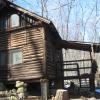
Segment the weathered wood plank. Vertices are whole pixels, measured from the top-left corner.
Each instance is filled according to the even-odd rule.
[[[3,35],[2,39],[0,35],[1,42],[3,47],[2,48],[8,49],[9,46],[11,50],[12,49],[15,49],[20,48],[22,50],[23,56],[23,62],[22,64],[14,65],[9,65],[9,69],[7,65],[1,67],[0,70],[6,70],[2,72],[7,72],[7,70],[9,70],[8,79],[9,80],[13,79],[13,78],[17,79],[24,78],[22,79],[27,78],[27,79],[31,77],[33,78],[31,79],[35,78],[39,78],[43,76],[42,68],[43,68],[44,63],[43,58],[44,60],[44,52],[43,41],[42,34],[43,36],[42,30],[41,28],[37,29],[34,29],[36,28],[30,30],[24,31],[25,30],[16,32],[8,33],[12,36],[8,36],[7,34],[1,34]],[[5,78],[7,74],[5,73],[1,73],[2,78]],[[10,51],[9,49],[8,51]],[[2,76],[3,75],[5,76]]]
[[[57,66],[56,62],[62,60],[62,56],[61,55],[62,51],[61,50],[57,50],[56,46],[54,45],[53,40],[55,40],[53,36],[50,31],[49,32],[45,26],[45,38],[46,42],[45,40],[46,48],[46,59],[47,73],[48,77],[56,77],[58,75],[56,69],[57,69],[62,66]]]

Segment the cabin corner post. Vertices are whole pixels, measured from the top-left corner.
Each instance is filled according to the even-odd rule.
[[[41,86],[41,100],[48,100],[48,79],[44,78],[46,79],[42,79],[40,80]]]
[[[56,82],[56,89],[64,88],[63,80],[64,76],[63,69],[63,63],[61,62],[57,63],[56,64],[56,72],[57,74],[55,82]],[[60,67],[58,70],[59,65]]]

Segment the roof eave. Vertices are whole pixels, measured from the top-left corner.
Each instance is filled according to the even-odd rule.
[[[35,18],[44,22],[48,24],[52,23],[51,22],[51,21],[45,18],[40,16],[35,13],[29,11],[15,4],[8,1],[8,3],[10,6],[11,7],[17,10],[18,11],[19,11],[30,16],[35,17]]]

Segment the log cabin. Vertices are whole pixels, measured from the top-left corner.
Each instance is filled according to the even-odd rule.
[[[4,5],[0,7],[0,82],[3,82],[7,89],[12,89],[14,86],[16,81],[20,80],[25,82],[28,84],[27,87],[28,91],[30,95],[41,95],[43,96],[43,100],[46,100],[48,91],[48,85],[50,90],[53,84],[55,88],[61,88],[63,85],[63,70],[62,72],[63,61],[62,48],[68,49],[72,49],[85,51],[92,52],[91,45],[90,43],[82,43],[74,41],[73,42],[69,41],[62,40],[57,31],[54,25],[51,21],[36,14],[28,11],[10,2],[5,0],[5,2],[1,3],[0,4],[0,5]],[[93,51],[98,53],[99,51],[100,53],[100,45],[98,44],[93,44]]]
[[[54,25],[51,21],[36,14],[28,11],[8,1],[6,1],[6,6],[0,9],[0,82],[4,83],[7,89],[12,89],[10,88],[14,87],[15,82],[19,80],[25,82],[29,85],[27,87],[29,94],[34,95],[40,95],[44,92],[42,88],[46,86],[47,88],[47,84],[45,85],[44,85],[46,81],[49,84],[53,84],[51,83],[54,82],[56,87],[60,88],[62,85],[62,72],[60,72],[61,66],[62,65],[57,65],[56,62],[61,61],[63,60],[62,55],[62,50],[57,46],[59,40],[60,42],[61,38],[58,33]],[[56,83],[58,83],[60,84],[56,84]]]

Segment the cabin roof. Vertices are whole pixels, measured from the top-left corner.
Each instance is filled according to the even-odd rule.
[[[6,1],[6,6],[8,6],[17,10],[18,11],[19,11],[25,14],[33,17],[44,22],[48,24],[50,24],[51,21],[43,17],[38,15],[38,14],[31,12],[15,4],[9,1]]]

